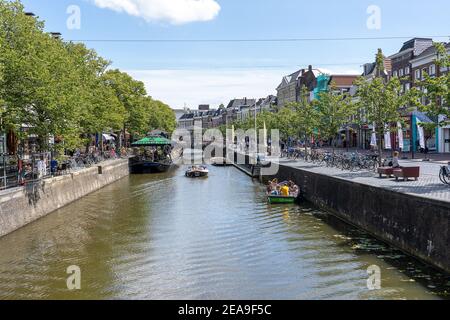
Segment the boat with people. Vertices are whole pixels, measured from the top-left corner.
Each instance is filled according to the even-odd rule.
[[[273,179],[275,180],[270,181],[267,187],[267,192],[268,202],[271,204],[292,204],[296,202],[300,194],[300,189],[295,183],[291,181],[287,181],[279,183],[277,179]]]
[[[185,176],[189,178],[194,178],[207,177],[209,173],[209,171],[206,166],[192,166],[186,171]]]
[[[157,173],[161,173],[169,171],[174,165],[172,154],[174,143],[165,136],[161,135],[151,135],[132,144],[134,156],[129,159],[129,163],[130,173],[134,174]]]

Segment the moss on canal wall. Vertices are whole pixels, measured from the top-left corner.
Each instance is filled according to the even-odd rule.
[[[29,184],[24,187],[2,191],[0,195],[0,237],[4,236],[48,214],[112,183],[129,175],[128,160],[116,160],[104,164],[99,167],[97,166],[72,173],[67,175],[45,180],[38,183]]]

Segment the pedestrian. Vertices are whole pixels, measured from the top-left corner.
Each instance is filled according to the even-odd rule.
[[[398,168],[402,168],[401,167],[399,163],[399,156],[400,154],[397,150],[395,153],[394,151],[394,156],[392,162],[392,166],[394,169]]]

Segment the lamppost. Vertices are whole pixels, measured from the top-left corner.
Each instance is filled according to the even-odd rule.
[[[414,129],[413,131],[414,126],[413,123],[413,119],[414,115],[412,111],[411,113],[410,120],[410,126],[411,144],[411,153],[413,161],[415,158],[414,147],[415,149],[414,133]]]
[[[256,146],[255,153],[255,157],[257,157],[258,151],[258,141],[257,124],[257,99],[255,99],[255,105],[254,103],[255,113],[254,121],[255,129],[255,148]]]

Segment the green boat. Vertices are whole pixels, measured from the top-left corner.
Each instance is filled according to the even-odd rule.
[[[297,198],[292,196],[287,197],[285,196],[281,196],[269,195],[268,198],[268,202],[271,204],[294,204]]]
[[[268,200],[270,204],[291,204],[296,202],[298,197],[300,194],[300,188],[291,181],[285,181],[281,183],[277,183],[276,185],[277,189],[283,187],[289,187],[288,193],[286,193],[290,195],[281,195],[280,192],[276,192],[275,194],[272,192],[274,188],[273,182],[275,182],[276,181],[271,181],[268,187],[267,194],[267,200]]]

